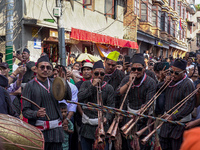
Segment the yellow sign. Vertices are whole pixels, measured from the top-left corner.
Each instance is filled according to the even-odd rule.
[[[50,29],[50,37],[53,37],[58,38],[58,32],[59,31],[55,30]],[[70,39],[70,34],[66,32],[65,33],[65,39]]]
[[[158,43],[159,46],[163,46],[163,43],[159,42]]]
[[[37,39],[38,35],[38,28],[32,28],[32,37],[36,37]]]

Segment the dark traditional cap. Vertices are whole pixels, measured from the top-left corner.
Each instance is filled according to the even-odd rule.
[[[47,55],[43,56],[42,56],[38,59],[37,64],[39,64],[41,62],[46,62],[50,63],[49,59]]]
[[[144,66],[145,65],[144,58],[143,54],[139,53],[137,53],[133,55],[132,60],[133,65],[135,63],[139,63],[143,65]]]
[[[1,64],[0,62],[0,67],[2,67],[6,69],[10,67],[9,66],[8,63],[4,62],[2,62]]]
[[[93,66],[93,69],[99,68],[103,68],[104,70],[104,66],[102,61],[100,60],[96,62],[95,62]]]
[[[182,59],[176,59],[173,64],[173,66],[179,68],[183,70],[186,70],[187,63],[188,62]]]
[[[8,80],[5,76],[1,75],[0,76],[0,86],[4,87],[4,88],[8,87]]]
[[[123,67],[123,61],[117,61],[117,65],[122,65]]]
[[[30,51],[26,48],[24,48],[23,52],[28,52],[26,53],[30,54]]]

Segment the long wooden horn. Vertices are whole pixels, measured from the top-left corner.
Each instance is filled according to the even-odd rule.
[[[140,110],[142,115],[143,114],[144,114],[147,109],[152,105],[157,98],[169,85],[172,81],[172,79],[168,84],[168,81],[165,82],[162,86],[156,93],[148,102],[146,105],[144,105]],[[120,129],[123,131],[123,135],[126,136],[127,136],[127,135],[130,131],[136,124],[139,120],[140,118],[140,116],[137,116],[135,122],[134,119],[132,119]]]
[[[181,105],[177,106],[179,107],[175,109],[166,119],[167,120],[179,109],[193,96],[194,96],[194,94],[200,89],[198,88],[195,90],[182,100],[183,101]],[[159,126],[158,125],[156,129],[155,129],[144,138],[141,140],[141,142],[144,146],[146,143],[151,137],[164,123],[163,121]]]
[[[114,140],[117,133],[117,130],[119,122],[120,116],[118,115],[116,115],[110,127],[107,132],[108,137],[109,136],[112,136],[113,141]],[[131,82],[127,90],[121,105],[119,109],[123,109],[123,106],[124,104],[129,91],[132,85],[135,80],[135,77],[134,77]]]
[[[144,128],[136,132],[135,134],[139,137],[150,127],[155,123],[155,121],[153,122],[152,123],[148,125]],[[168,114],[182,103],[185,101],[185,97],[183,100],[182,100],[174,106],[174,107],[167,111],[167,115]],[[165,116],[163,115],[159,118],[163,118]],[[189,95],[186,97],[187,98],[191,95]],[[193,92],[195,92],[194,90]],[[191,94],[192,94],[192,93],[191,92]]]

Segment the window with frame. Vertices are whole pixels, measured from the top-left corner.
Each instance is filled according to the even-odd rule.
[[[111,18],[115,19],[116,17],[117,4],[117,0],[105,0],[105,16],[111,17]]]
[[[139,0],[135,0],[134,3],[134,13],[139,17],[140,12],[139,14],[140,9],[139,6],[140,1]]]
[[[151,24],[152,12],[152,0],[147,0],[145,1],[141,1],[141,7],[140,12],[141,10],[140,14],[141,22],[150,22]]]
[[[93,0],[83,0],[83,4],[84,8],[89,8],[87,9],[93,10],[94,8],[93,9],[94,5],[94,4]]]
[[[182,40],[185,41],[185,29],[183,29]]]
[[[182,2],[178,1],[178,15],[181,16],[181,3]]]
[[[196,42],[196,46],[200,47],[200,33],[197,33],[196,36],[196,40],[197,38]]]
[[[142,3],[141,6],[141,17],[140,17],[142,22],[146,22],[147,20],[147,7],[146,3]]]
[[[181,40],[181,30],[179,30],[178,33],[178,39]]]
[[[168,23],[168,30],[167,31],[169,35],[170,33],[171,25],[171,21],[169,16]]]
[[[165,12],[161,12],[161,18],[160,27],[162,31],[165,31],[165,27],[166,25],[165,26],[166,22],[166,18],[165,20],[166,14]]]
[[[184,8],[182,8],[182,18],[184,19],[185,14],[184,13]]]
[[[171,6],[171,0],[168,0],[169,6]]]
[[[176,26],[176,25],[174,21],[173,21],[172,25],[173,23],[173,30],[172,28],[173,32],[172,30],[173,34],[172,32],[173,37],[175,37],[175,34],[176,30],[175,32]]]
[[[154,6],[156,5],[152,6],[152,22],[153,26],[161,28],[160,27],[161,13],[161,8],[158,6]]]
[[[172,7],[175,12],[175,0],[172,0]]]
[[[156,27],[157,25],[157,21],[156,10],[152,10],[152,25]]]

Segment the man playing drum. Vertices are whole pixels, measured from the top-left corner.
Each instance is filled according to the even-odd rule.
[[[22,110],[24,117],[26,117],[27,118],[29,123],[35,126],[40,129],[43,133],[45,141],[45,150],[62,150],[62,143],[64,140],[63,130],[62,125],[62,116],[61,111],[60,111],[58,102],[54,97],[52,92],[52,88],[53,80],[48,78],[49,73],[48,75],[49,70],[52,70],[52,67],[47,56],[43,56],[39,58],[37,62],[36,69],[37,76],[26,85],[23,91],[23,96],[31,100],[40,106],[41,107],[38,111],[38,108],[33,105],[29,102],[25,101],[23,101],[23,110]],[[68,98],[66,99],[71,99],[71,91],[69,86],[66,82],[67,86],[67,92]],[[49,116],[50,120],[47,119],[46,114]]]

